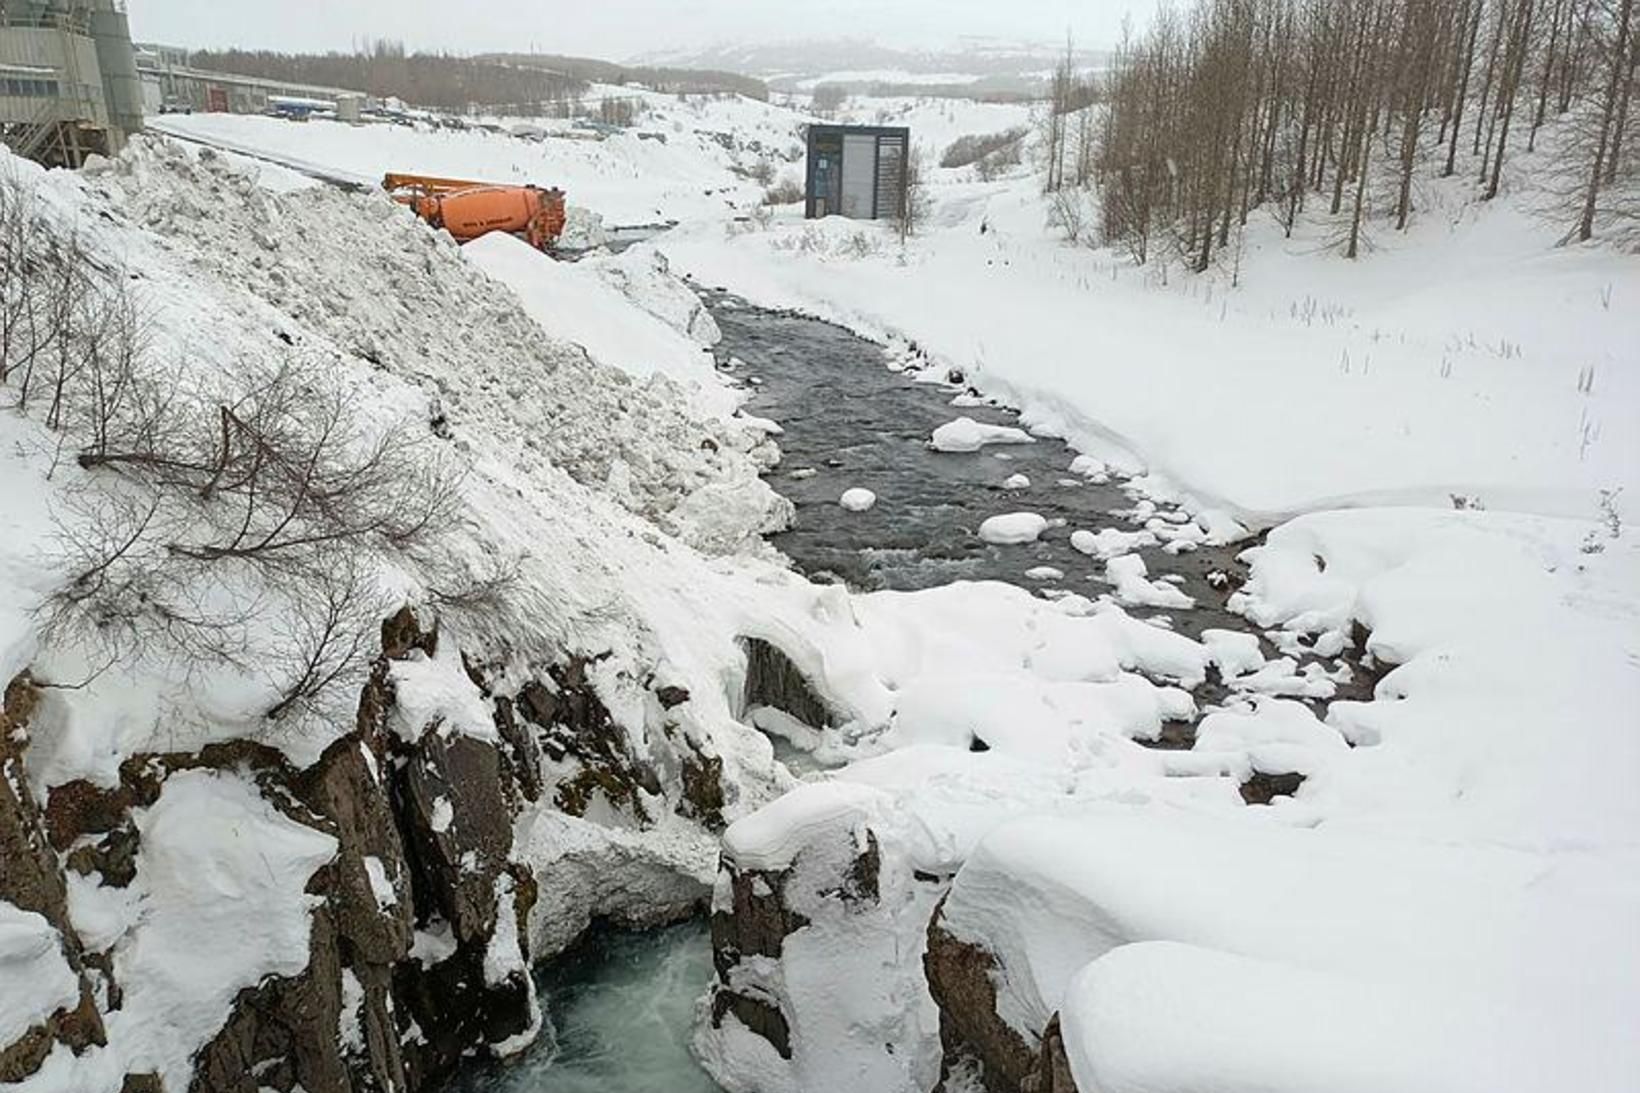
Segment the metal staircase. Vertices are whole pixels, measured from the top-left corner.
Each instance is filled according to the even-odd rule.
[[[0,13],[0,27],[15,26],[56,29],[62,41],[63,67],[56,72],[57,95],[42,100],[29,119],[0,126],[0,138],[15,154],[52,166],[77,168],[93,153],[108,154],[108,130],[97,120],[97,100],[92,88],[84,82],[73,39],[89,34],[83,19],[71,14],[47,12],[20,18]]]

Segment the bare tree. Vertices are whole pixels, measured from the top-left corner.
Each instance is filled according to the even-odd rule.
[[[922,228],[931,210],[932,201],[927,191],[927,180],[921,152],[914,148],[907,150],[904,162],[905,186],[903,200],[894,223],[902,244]]]
[[[811,108],[817,114],[823,117],[832,117],[844,106],[848,97],[846,88],[838,84],[819,84],[813,89]]]
[[[1616,160],[1613,149],[1617,136],[1617,125],[1633,87],[1632,64],[1628,55],[1635,48],[1633,22],[1634,0],[1616,0],[1612,34],[1609,41],[1606,79],[1587,177],[1583,206],[1576,231],[1579,241],[1588,241],[1593,234],[1601,187],[1609,182],[1610,164]]]
[[[1104,83],[1092,176],[1098,185],[1102,238],[1144,262],[1156,254],[1158,240],[1193,270],[1207,270],[1254,208],[1274,202],[1276,218],[1290,234],[1311,195],[1324,195],[1342,253],[1358,255],[1376,208],[1388,209],[1398,230],[1411,224],[1416,180],[1429,144],[1444,152],[1444,176],[1456,174],[1465,142],[1483,199],[1499,194],[1520,110],[1537,126],[1557,95],[1566,130],[1576,132],[1575,148],[1556,158],[1576,168],[1578,200],[1573,218],[1590,233],[1607,224],[1619,238],[1640,215],[1631,211],[1634,165],[1625,136],[1640,58],[1631,0],[1199,0],[1181,16],[1164,8],[1142,38],[1123,37]],[[1392,176],[1394,201],[1381,201],[1377,187]]]

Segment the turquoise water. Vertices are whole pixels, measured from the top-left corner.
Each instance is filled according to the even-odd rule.
[[[476,1067],[450,1087],[449,1093],[722,1093],[689,1052],[696,1003],[708,987],[712,973],[710,941],[705,921],[696,920],[668,928],[639,932],[599,930],[564,957],[540,967],[536,976],[549,1022],[538,1041],[524,1056],[507,1064]]]

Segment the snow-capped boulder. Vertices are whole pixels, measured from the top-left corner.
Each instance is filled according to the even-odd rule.
[[[935,428],[930,441],[930,447],[939,452],[954,453],[972,452],[989,445],[1035,443],[1035,438],[1020,428],[984,424],[965,416]]]

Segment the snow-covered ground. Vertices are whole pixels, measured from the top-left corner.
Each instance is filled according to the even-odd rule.
[[[1252,222],[1234,289],[1229,268],[1205,277],[1133,265],[1120,255],[1067,245],[1045,226],[1045,208],[1029,179],[986,183],[941,171],[932,186],[931,227],[903,251],[886,229],[834,220],[813,225],[784,214],[769,231],[743,234],[726,247],[717,228],[689,225],[664,243],[678,266],[709,283],[727,283],[759,303],[803,308],[866,332],[909,338],[1092,451],[1158,472],[1198,500],[1262,519],[1341,504],[1448,503],[1454,493],[1496,508],[1591,518],[1600,489],[1622,490],[1625,512],[1640,495],[1640,442],[1632,426],[1640,398],[1640,275],[1633,257],[1595,248],[1556,248],[1557,230],[1509,203],[1493,208],[1458,203],[1458,185],[1425,185],[1420,215],[1404,238],[1375,227],[1376,250],[1360,262],[1345,262],[1323,245],[1328,228],[1315,222],[1289,242],[1272,220]]]
[[[878,225],[743,221],[763,189],[736,172],[795,146],[800,116],[746,100],[675,103],[657,96],[639,130],[597,142],[212,116],[165,119],[175,131],[367,179],[391,169],[553,183],[610,222],[683,221],[671,234],[621,255],[554,267],[506,238],[458,251],[381,197],[256,185],[214,159],[144,145],[108,176],[40,181],[55,212],[139,273],[163,349],[184,368],[229,374],[297,346],[326,358],[373,421],[449,421],[468,474],[459,560],[521,559],[521,592],[504,631],[468,635],[482,646],[613,654],[599,683],[628,730],[642,736],[643,678],[678,682],[734,793],[724,851],[741,868],[781,870],[807,846],[880,844],[884,898],[867,922],[828,916],[818,895],[799,939],[743,974],[788,1006],[794,1056],[782,1060],[733,1020],[700,1036],[701,1054],[728,1089],[782,1090],[925,1090],[938,1072],[939,1025],[919,961],[934,900],[922,877],[951,878],[944,927],[1000,957],[999,1015],[1029,1041],[1059,1011],[1071,1067],[1084,1091],[1356,1088],[1627,1089],[1640,1064],[1630,1026],[1640,1007],[1640,737],[1640,533],[1623,524],[1640,492],[1640,264],[1599,247],[1567,248],[1522,209],[1531,159],[1518,160],[1515,196],[1490,208],[1461,202],[1455,186],[1425,184],[1410,233],[1374,229],[1375,250],[1354,264],[1322,251],[1328,227],[1312,219],[1291,242],[1260,221],[1231,270],[1162,273],[1060,240],[1026,171],[992,183],[935,171],[929,228],[904,248]],[[1302,512],[1255,549],[1238,609],[1279,648],[1339,646],[1363,632],[1388,672],[1371,703],[1336,702],[1325,718],[1287,698],[1252,698],[1207,717],[1190,752],[1145,749],[1165,721],[1192,715],[1206,675],[1297,677],[1228,631],[1194,641],[1077,595],[1049,601],[1000,584],[863,595],[801,581],[755,541],[787,514],[755,474],[771,451],[712,366],[713,326],[675,274],[907,341],[1027,410],[1026,422],[1187,498],[1251,521]],[[324,847],[288,839],[231,780],[174,782],[148,813],[156,878],[177,876],[165,854],[227,854],[163,834],[212,793],[270,832],[286,887],[266,950],[189,983],[168,970],[87,1064],[56,1053],[46,1088],[105,1088],[116,1067],[178,1068],[231,991],[302,956],[285,920]],[[107,782],[125,755],[244,731],[265,680],[179,680],[149,666],[49,695],[29,758],[37,789],[77,775]],[[48,677],[79,678],[74,652],[42,647],[30,610],[61,575],[45,564],[55,505],[81,472],[55,464],[47,431],[7,411],[0,460],[14,527],[0,546],[0,679],[32,663]],[[674,817],[644,833],[542,810],[522,825],[525,859],[556,863],[592,894],[609,862],[639,862],[657,900],[711,878],[716,840]],[[838,716],[798,743],[845,768],[797,788],[737,703],[748,636],[782,648]],[[76,924],[133,960],[176,939],[170,911],[190,890],[182,880],[127,907],[75,901]],[[905,101],[850,104],[857,120],[911,121],[930,154],[959,135],[1025,123],[1022,108]],[[62,987],[34,921],[0,903],[0,968]],[[1166,596],[1114,529],[1081,529],[1131,603]],[[1297,795],[1249,810],[1236,789],[1253,772],[1303,774]],[[249,902],[209,909],[224,930],[265,903],[234,857],[218,864]],[[588,911],[547,900],[533,927],[561,941]],[[38,1017],[20,990],[0,990],[6,1028]],[[414,600],[435,578],[408,565],[384,578]],[[992,531],[1011,541],[1043,530],[1021,510]],[[283,748],[310,757],[325,741],[323,725]],[[1019,441],[955,427],[952,442]],[[443,684],[482,703],[450,664]]]
[[[800,160],[799,115],[747,99],[691,100],[621,88],[595,86],[591,94],[631,99],[641,104],[634,128],[606,135],[573,128],[567,120],[490,118],[503,131],[438,129],[429,124],[352,126],[321,120],[300,123],[262,116],[215,114],[173,115],[152,119],[155,130],[324,168],[328,172],[374,185],[388,172],[468,178],[504,183],[530,183],[564,189],[571,204],[593,208],[610,224],[650,224],[683,219],[714,219],[757,200],[764,188],[742,173],[765,161],[777,167]],[[534,141],[512,135],[514,129],[547,135]]]

